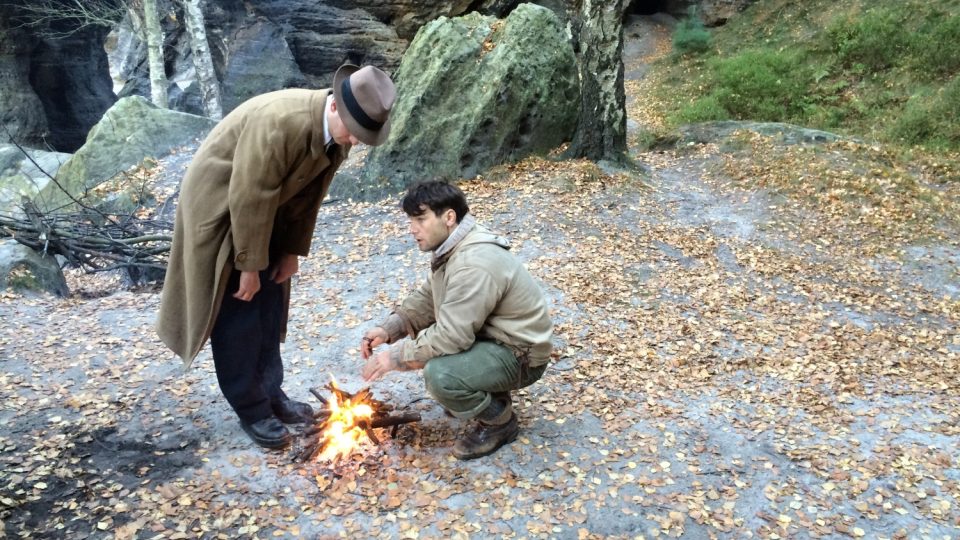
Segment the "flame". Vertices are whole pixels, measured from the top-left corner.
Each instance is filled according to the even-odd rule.
[[[368,422],[372,417],[374,411],[370,404],[361,399],[354,403],[352,399],[347,399],[340,403],[338,392],[334,391],[328,405],[331,414],[325,423],[322,434],[324,438],[323,450],[318,456],[318,460],[333,461],[347,456],[360,447],[364,439],[369,440],[365,430],[361,427],[361,423]],[[336,390],[337,386],[334,379],[330,385]]]

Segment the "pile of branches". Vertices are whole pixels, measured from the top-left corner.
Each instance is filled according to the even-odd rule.
[[[82,268],[88,272],[98,272],[121,270],[125,272],[131,283],[136,284],[161,279],[166,269],[166,255],[169,251],[172,238],[173,223],[165,220],[138,217],[134,215],[112,215],[85,208],[75,212],[42,213],[30,200],[22,204],[23,216],[0,215],[0,236],[8,236],[20,243],[42,253],[63,256],[70,265]]]

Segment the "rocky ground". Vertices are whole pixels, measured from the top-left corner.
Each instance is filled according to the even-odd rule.
[[[159,299],[157,291],[123,291],[82,276],[70,276],[76,295],[68,300],[3,292],[0,391],[0,536],[50,538],[397,538],[497,537],[518,538],[952,538],[960,534],[960,395],[957,382],[960,363],[960,249],[953,221],[903,217],[880,202],[854,219],[842,211],[850,197],[796,197],[769,175],[774,157],[799,174],[826,158],[831,170],[884,162],[872,149],[851,144],[787,145],[777,138],[743,134],[722,142],[634,152],[645,173],[605,171],[589,163],[531,160],[462,184],[479,219],[505,233],[548,293],[556,326],[556,359],[542,381],[516,395],[522,430],[520,439],[488,458],[461,463],[449,451],[464,425],[441,414],[415,373],[392,374],[372,387],[376,397],[424,418],[337,463],[293,463],[289,452],[261,452],[247,440],[218,390],[208,348],[186,372],[151,330]],[[426,275],[428,262],[405,233],[405,220],[393,200],[362,203],[336,199],[321,211],[312,254],[295,280],[292,321],[284,348],[288,393],[303,400],[334,376],[348,391],[360,390],[358,343],[365,328],[386,316],[393,302]],[[669,47],[665,21],[638,17],[627,32],[631,130],[654,123],[642,105],[651,99],[643,65]],[[938,185],[934,174],[928,187],[945,200],[957,201],[956,185]]]

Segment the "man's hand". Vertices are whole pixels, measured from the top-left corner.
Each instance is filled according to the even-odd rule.
[[[233,297],[243,301],[251,301],[260,289],[260,283],[259,272],[255,271],[242,271],[240,278],[239,288],[237,292],[233,294]]]
[[[389,337],[385,329],[378,326],[367,331],[360,344],[361,357],[366,360],[373,354],[373,349],[380,345],[388,342]]]
[[[298,256],[294,254],[283,254],[271,272],[270,279],[276,283],[283,283],[298,272],[299,266]]]
[[[384,350],[368,360],[362,369],[361,374],[365,381],[372,381],[378,379],[389,372],[397,369],[399,367],[391,360],[390,350]]]

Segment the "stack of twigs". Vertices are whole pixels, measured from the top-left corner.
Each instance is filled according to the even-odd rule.
[[[391,437],[395,437],[399,426],[403,424],[420,421],[421,417],[419,413],[390,414],[395,408],[390,404],[374,399],[369,387],[352,394],[341,389],[331,382],[324,387],[334,394],[338,406],[342,407],[362,403],[368,404],[373,409],[373,414],[369,421],[365,420],[359,421],[356,427],[363,430],[373,443],[380,445],[380,441],[373,429],[391,427]],[[325,434],[332,412],[327,399],[322,395],[318,389],[309,390],[325,407],[314,413],[315,423],[304,430],[302,434],[304,442],[294,456],[295,461],[311,461],[323,451],[328,441]]]
[[[172,224],[168,221],[127,216],[107,215],[100,213],[93,215],[89,210],[67,213],[42,213],[31,201],[24,201],[23,216],[0,215],[0,236],[7,236],[39,252],[63,256],[69,264],[82,268],[89,272],[100,272],[112,270],[125,270],[133,283],[161,277],[166,267],[166,253],[170,250]]]

